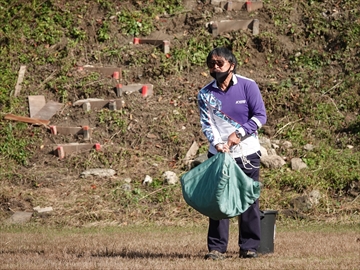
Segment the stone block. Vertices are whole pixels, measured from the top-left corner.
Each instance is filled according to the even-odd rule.
[[[246,4],[247,11],[250,12],[263,8],[263,2],[261,1],[255,1],[257,2],[251,1],[247,1]]]
[[[161,46],[163,50],[164,53],[166,54],[170,52],[170,41],[166,40],[150,39],[146,39],[134,38],[133,43],[134,45],[141,44],[150,44],[156,46]]]
[[[119,97],[123,96],[122,95],[122,84],[117,84],[115,88],[116,92],[116,96]]]
[[[116,101],[114,100],[110,100],[108,104],[109,111],[110,110],[117,110],[117,108]]]
[[[83,108],[85,111],[96,110],[100,110],[106,108],[111,109],[115,107],[118,109],[123,107],[124,100],[117,99],[115,100],[107,100],[89,101],[82,104]],[[110,104],[112,101],[113,105],[111,108]]]
[[[251,29],[254,35],[260,34],[259,33],[259,21],[256,19],[252,20],[225,20],[210,22],[210,26],[213,37],[215,37],[222,34],[222,33],[242,30]]]
[[[220,3],[220,7],[224,9],[225,10],[229,11],[236,10],[241,10],[245,8],[246,2],[247,1],[229,1],[223,2],[225,1],[221,2]]]
[[[79,67],[79,69],[87,70],[88,71],[92,72],[96,72],[106,77],[112,78],[114,77],[114,73],[117,74],[118,74],[118,78],[119,80],[122,79],[122,75],[121,68],[117,67],[113,67],[111,66],[107,67],[99,66],[87,65],[82,66],[84,67]]]
[[[122,88],[122,92],[126,94],[136,93],[140,93],[141,94],[145,97],[152,96],[153,94],[153,85],[151,84],[130,84],[128,85],[123,85]],[[145,85],[146,87],[146,92],[144,88],[144,87]],[[147,93],[145,95],[144,91],[145,92]]]
[[[249,12],[251,12],[262,8],[263,6],[263,2],[261,1],[254,1],[238,0],[228,1],[216,0],[212,0],[211,3],[211,4],[215,6],[220,7],[225,10],[229,11],[236,10],[240,10],[245,9]]]
[[[252,31],[253,35],[259,35],[259,26],[260,24],[258,19],[254,19],[252,23]]]
[[[84,139],[90,139],[92,129],[87,126],[79,127],[72,127],[54,126],[50,126],[50,128],[51,134],[56,135],[60,134],[65,135],[83,135],[84,137]]]
[[[34,95],[32,96],[28,96],[29,107],[30,115],[31,118],[35,118],[34,116],[44,107],[46,103],[45,96],[41,95]]]
[[[63,106],[63,105],[64,104],[53,101],[48,101],[45,105],[45,106],[40,109],[32,118],[40,119],[45,120],[50,120],[54,114],[55,115]]]
[[[96,149],[97,151],[101,149],[101,145],[99,143],[95,144],[87,143],[70,143],[68,144],[64,144],[55,146],[54,151],[57,155],[58,157],[62,159],[63,158],[67,155],[69,155],[73,153],[84,151],[88,151],[92,149]]]
[[[91,131],[92,131],[88,126],[84,126],[82,127],[83,139],[86,140],[90,140],[91,135]]]

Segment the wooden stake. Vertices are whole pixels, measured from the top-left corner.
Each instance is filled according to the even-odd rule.
[[[28,123],[38,125],[45,125],[45,126],[49,125],[50,121],[48,120],[44,120],[32,118],[20,116],[17,116],[12,114],[9,114],[5,115],[4,119],[9,120],[13,120],[15,121]]]
[[[19,95],[22,87],[21,85],[23,81],[26,69],[26,67],[27,66],[23,65],[20,67],[17,83],[15,87],[15,91],[14,95],[15,97]]]

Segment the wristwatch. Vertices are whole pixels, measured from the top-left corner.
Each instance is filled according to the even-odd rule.
[[[236,137],[242,140],[244,136],[243,136],[239,130],[235,130],[235,133]]]

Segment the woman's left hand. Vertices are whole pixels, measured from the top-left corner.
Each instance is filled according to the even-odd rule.
[[[228,138],[227,144],[231,147],[237,145],[241,142],[241,139],[236,136],[235,132],[234,132],[230,134]]]

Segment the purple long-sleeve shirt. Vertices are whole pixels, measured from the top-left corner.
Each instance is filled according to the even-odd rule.
[[[232,78],[232,84],[226,92],[218,88],[215,81],[208,84],[199,91],[198,98],[200,113],[200,122],[202,126],[202,131],[207,138],[210,144],[209,152],[216,154],[215,144],[222,143],[227,142],[228,136],[237,129],[243,134],[251,134],[252,136],[247,139],[242,141],[239,146],[232,149],[234,157],[246,156],[254,153],[260,150],[260,145],[258,139],[257,132],[266,122],[267,118],[264,103],[259,89],[254,80],[235,74]]]

